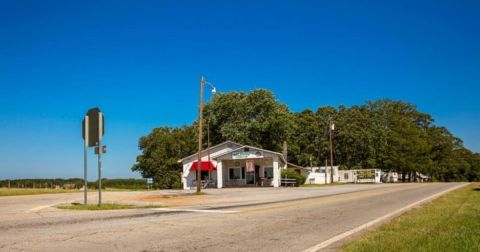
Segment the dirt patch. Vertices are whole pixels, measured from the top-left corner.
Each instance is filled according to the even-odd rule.
[[[190,194],[153,194],[149,193],[143,194],[113,193],[111,194],[105,194],[105,200],[107,201],[138,205],[144,205],[149,204],[160,205],[168,207],[191,206],[196,206],[206,204],[213,200],[213,195],[202,194],[198,195],[194,193]]]

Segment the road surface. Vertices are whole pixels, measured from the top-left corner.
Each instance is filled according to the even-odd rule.
[[[430,196],[463,185],[459,183],[425,183],[423,184],[394,184],[329,186],[312,188],[248,188],[214,189],[207,190],[205,195],[189,195],[182,191],[118,192],[107,192],[103,195],[106,202],[113,202],[163,206],[158,208],[108,211],[77,211],[56,209],[55,205],[82,201],[83,193],[4,197],[0,198],[0,251],[270,251],[274,250],[291,251],[303,251],[338,235]],[[337,242],[326,249],[335,250],[342,242]],[[90,193],[90,199],[92,203],[96,200],[95,193]]]

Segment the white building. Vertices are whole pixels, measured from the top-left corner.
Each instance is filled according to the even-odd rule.
[[[354,170],[340,170],[339,173],[339,182],[342,183],[381,183],[382,173],[383,172],[379,169],[358,169]]]
[[[228,141],[201,151],[201,176],[203,184],[208,183],[209,187],[221,188],[231,186],[268,186],[279,187],[280,183],[281,169],[287,169],[287,163],[282,153],[280,153]],[[183,164],[182,181],[184,189],[192,189],[196,187],[196,173],[198,165],[198,153],[196,153],[177,161]]]
[[[346,170],[339,170],[339,166],[333,166],[333,182],[336,183],[381,183],[381,176],[382,174],[380,169],[368,169]],[[326,184],[330,183],[331,179],[331,167],[312,167],[306,177],[306,184]],[[324,180],[326,176],[326,181]]]
[[[308,167],[309,171],[306,175],[306,179],[305,184],[327,184],[331,183],[331,166],[322,166],[320,167],[313,167],[309,168]],[[339,182],[339,166],[333,166],[333,182]]]

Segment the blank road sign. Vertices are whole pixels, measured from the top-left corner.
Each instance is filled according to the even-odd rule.
[[[102,138],[104,134],[104,117],[102,112],[97,108],[92,108],[94,109],[90,109],[87,113],[88,119],[88,138],[87,146],[90,147],[95,147],[97,144]],[[85,120],[84,118],[82,125],[82,136],[85,140]]]

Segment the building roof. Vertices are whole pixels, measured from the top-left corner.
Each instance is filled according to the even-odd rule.
[[[210,147],[203,150],[202,149],[202,154],[210,150],[218,147],[224,145],[228,144],[232,144],[240,146],[245,146],[243,145],[229,140],[224,142]],[[183,158],[177,161],[179,163],[183,162],[184,160],[195,156],[198,155],[198,152],[197,152],[193,154]]]
[[[242,145],[242,146],[236,149],[231,150],[231,151],[216,155],[211,157],[211,158],[215,158],[232,153],[236,151],[238,151],[245,148],[249,148],[259,150],[265,152],[271,153],[277,155],[279,155],[284,163],[287,163],[283,154],[281,153],[268,150],[267,150],[260,148],[247,145]]]

